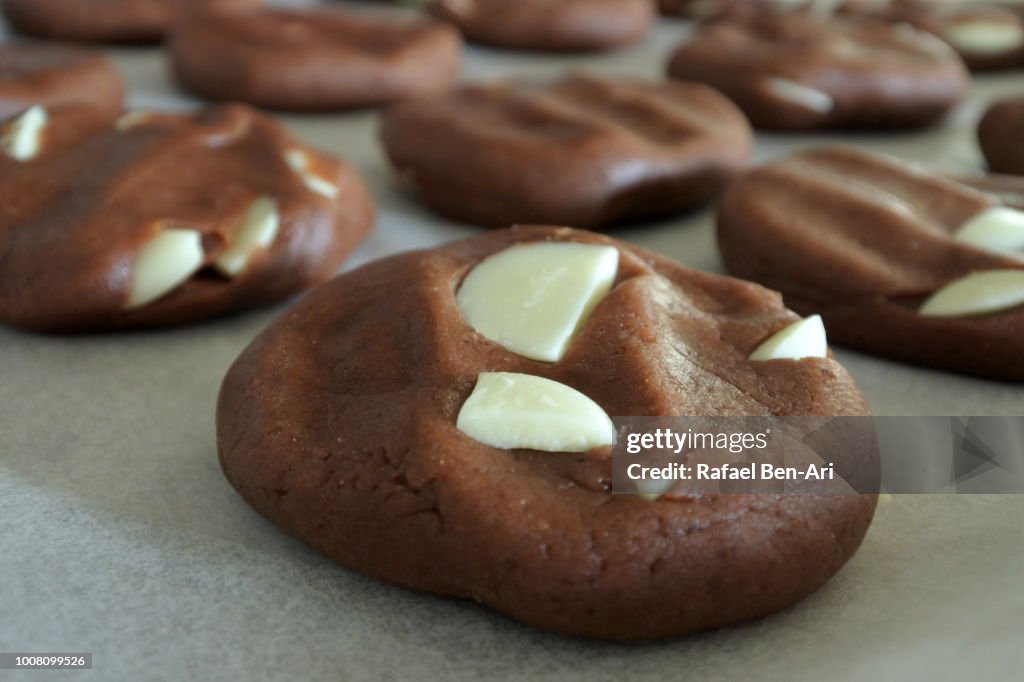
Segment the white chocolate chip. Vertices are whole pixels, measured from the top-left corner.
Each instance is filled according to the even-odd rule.
[[[1003,206],[995,206],[984,210],[967,221],[958,229],[954,237],[956,241],[989,250],[1011,252],[1024,249],[1024,212]]]
[[[571,387],[545,378],[524,374],[496,372],[480,374],[475,388],[460,410],[457,420],[457,428],[474,439],[492,447],[507,449],[523,448],[552,452],[580,452],[612,444],[614,440],[614,427],[610,418],[594,401]]]
[[[937,291],[925,301],[919,311],[921,315],[948,317],[978,315],[1001,311],[1024,305],[1024,270],[1004,269],[974,273],[956,280]]]
[[[675,485],[677,481],[670,479],[649,479],[643,478],[632,482],[636,490],[636,494],[643,499],[651,502],[656,501],[672,489]]]
[[[119,131],[123,132],[134,128],[144,124],[152,118],[152,113],[145,111],[132,111],[121,115],[117,120],[114,127]]]
[[[307,153],[300,149],[290,149],[285,154],[285,160],[288,166],[301,178],[308,189],[329,199],[334,199],[338,193],[338,187],[332,182],[312,172],[310,168],[310,159]]]
[[[610,290],[617,274],[619,253],[615,247],[569,242],[537,242],[512,247],[486,258],[468,274],[457,293],[457,305],[468,323],[482,335],[514,353],[539,361],[556,362],[563,356],[571,342],[598,303]]]
[[[1015,52],[1024,46],[1024,27],[1020,23],[1000,22],[988,20],[973,20],[953,23],[943,31],[943,38],[961,53],[972,55],[998,55]]]
[[[17,116],[6,122],[0,143],[6,155],[17,161],[28,161],[37,156],[41,149],[44,132],[49,122],[49,116],[47,111],[44,107],[36,105],[31,107]]]
[[[239,230],[228,249],[213,264],[220,272],[229,277],[237,276],[247,265],[252,254],[258,250],[269,247],[276,237],[279,230],[280,220],[276,201],[269,197],[262,197],[251,204]]]
[[[827,358],[827,341],[825,329],[820,315],[813,315],[789,325],[765,340],[747,359],[754,361],[763,361],[783,359],[798,360],[805,358]]]
[[[767,82],[769,91],[772,96],[789,103],[797,105],[814,112],[822,114],[826,114],[832,111],[835,105],[833,98],[826,93],[791,80],[777,77],[768,77]]]
[[[167,294],[189,278],[202,266],[204,258],[201,235],[197,230],[168,228],[162,231],[140,250],[133,265],[131,279],[131,292],[125,309],[133,309],[143,306]]]

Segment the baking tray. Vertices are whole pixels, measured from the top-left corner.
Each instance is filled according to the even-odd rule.
[[[1024,668],[1024,495],[897,495],[880,510],[860,552],[825,588],[790,610],[747,624],[672,641],[627,645],[566,638],[529,629],[474,604],[412,593],[351,573],[315,553],[251,511],[226,483],[217,464],[213,413],[220,378],[253,336],[286,306],[175,330],[75,337],[41,336],[0,329],[0,651],[93,652],[92,671],[0,673],[0,679],[65,680],[519,680],[524,679],[596,682],[630,680],[876,680],[1017,679]],[[376,117],[371,113],[282,117],[300,138],[353,161],[380,203],[378,227],[347,267],[398,251],[433,246],[478,231],[428,214],[396,186],[376,141]],[[854,375],[879,415],[1021,415],[1024,411],[1022,387],[911,367],[839,349],[836,354]],[[1024,88],[1024,73],[976,76],[970,99],[939,128],[900,135],[758,135],[757,161],[816,144],[844,142],[961,171],[981,168],[973,128],[986,100]],[[550,57],[468,47],[463,76],[552,75],[574,70],[659,78],[669,51],[692,29],[682,21],[663,20],[644,43],[611,55]],[[723,270],[714,245],[712,212],[707,209],[684,217],[612,231],[614,235],[707,271]],[[160,49],[110,50],[128,83],[130,106],[178,110],[198,104],[174,89]]]

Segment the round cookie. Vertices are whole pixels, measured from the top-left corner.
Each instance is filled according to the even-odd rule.
[[[966,95],[969,77],[960,57],[947,45],[928,33],[905,26],[890,26],[880,22],[836,17],[825,21],[805,13],[770,14],[760,13],[721,18],[703,25],[693,38],[675,50],[667,70],[673,78],[710,84],[734,100],[757,128],[778,130],[849,129],[903,129],[921,127],[937,121]]]
[[[0,45],[0,118],[12,116],[35,104],[48,106],[78,103],[90,106],[109,114],[112,121],[122,110],[123,84],[114,66],[102,53],[67,46],[28,43]]]
[[[13,326],[42,331],[82,331],[181,324],[277,301],[330,277],[372,226],[373,204],[360,178],[348,164],[315,152],[293,139],[279,123],[240,105],[208,109],[193,116],[128,113],[114,125],[97,121],[94,110],[77,107],[48,110],[37,106],[3,123],[0,152],[0,199],[6,207],[0,217],[0,318]]]
[[[213,6],[227,10],[233,10],[259,6],[263,0],[0,0],[0,8],[9,24],[22,33],[40,38],[91,42],[137,44],[160,42],[172,21],[182,13]]]
[[[439,0],[430,5],[431,13],[455,25],[469,41],[510,49],[554,52],[581,52],[612,49],[637,41],[649,31],[655,17],[654,8],[650,0],[515,0]]]
[[[835,342],[905,362],[1005,380],[1024,380],[1024,357],[1019,350],[1024,328],[1024,212],[1014,209],[1006,190],[979,192],[975,181],[959,181],[904,162],[843,147],[806,151],[756,169],[730,187],[718,206],[718,242],[729,273],[781,291],[788,306],[803,314],[821,314]]]
[[[1024,18],[1010,9],[990,4],[962,4],[938,3],[925,0],[895,0],[881,4],[872,0],[847,0],[838,10],[843,14],[876,19],[892,23],[905,23],[933,34],[950,44],[960,54],[971,71],[993,71],[1024,66]]]
[[[223,472],[247,502],[270,520],[350,569],[408,588],[475,600],[533,626],[573,635],[628,640],[681,635],[771,613],[805,597],[826,582],[855,552],[873,516],[875,494],[794,495],[718,494],[650,500],[611,492],[609,448],[565,451],[496,447],[468,434],[464,418],[485,376],[531,376],[541,384],[557,383],[608,415],[861,415],[867,408],[851,377],[823,348],[823,357],[751,361],[749,353],[798,318],[781,306],[779,295],[752,284],[688,269],[663,257],[595,234],[560,228],[531,227],[496,231],[427,251],[400,254],[346,273],[308,295],[260,335],[235,362],[222,384],[217,411],[218,449]],[[491,341],[469,323],[462,292],[485,260],[517,249],[551,245],[590,246],[617,258],[607,276],[610,287],[581,322],[577,334],[554,363],[532,360]]]
[[[265,10],[236,14],[194,13],[176,24],[169,39],[174,73],[179,83],[186,89],[212,100],[241,101],[270,109],[300,111],[338,110],[379,105],[407,98],[434,94],[447,90],[458,76],[461,42],[457,32],[442,23],[429,20],[412,21],[364,17],[334,9],[308,11]]]
[[[403,103],[384,113],[381,126],[382,143],[397,172],[415,188],[423,202],[446,217],[495,228],[526,222],[563,224],[592,229],[618,222],[674,214],[712,199],[731,178],[745,168],[751,155],[752,135],[744,116],[725,98],[704,85],[603,79],[575,74],[552,82],[506,81],[463,86],[447,96]]]
[[[1024,147],[1020,144],[1024,136],[1024,95],[1000,100],[990,106],[980,121],[977,132],[979,144],[990,169],[997,172],[1019,175],[1024,175]]]

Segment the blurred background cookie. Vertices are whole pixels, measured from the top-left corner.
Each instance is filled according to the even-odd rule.
[[[1024,95],[1000,100],[990,105],[980,122],[978,128],[978,141],[990,169],[997,172],[1020,175],[1024,175]]]
[[[607,79],[576,75],[549,82],[506,81],[463,86],[448,96],[403,103],[384,113],[381,128],[382,143],[398,174],[414,188],[423,202],[446,217],[499,228],[517,223],[544,222],[596,229],[618,222],[670,215],[707,202],[748,165],[753,137],[744,116],[728,100],[704,85]]]
[[[72,103],[82,103],[108,113],[112,120],[120,113],[122,107],[123,85],[120,76],[110,60],[101,53],[75,47],[52,44],[32,43],[0,44],[0,117],[8,117],[36,104],[49,106]]]
[[[467,39],[478,43],[512,49],[558,52],[595,51],[619,47],[640,39],[652,26],[655,14],[651,0],[439,0],[428,5],[434,15],[454,24]]]
[[[437,93],[449,88],[458,75],[461,47],[459,33],[443,23],[427,19],[412,20],[362,16],[336,9],[305,11],[261,10],[241,13],[203,12],[190,13],[173,27],[169,42],[174,74],[184,88],[203,97],[219,101],[240,101],[271,109],[298,111],[339,110],[383,104],[407,98]]]
[[[1024,214],[1003,198],[1007,192],[978,191],[975,187],[910,163],[848,147],[832,147],[801,152],[756,169],[731,186],[718,207],[718,242],[728,272],[781,291],[788,306],[802,314],[821,314],[832,338],[838,343],[909,363],[1006,380],[1024,380],[1024,358],[1019,349],[1024,332]]]
[[[933,34],[950,44],[961,56],[972,71],[984,71],[1020,67],[1024,67],[1024,17],[1008,8],[996,5],[967,2],[944,3],[926,0],[893,0],[881,3],[871,0],[848,0],[839,7],[840,14],[880,20],[895,24],[905,23]]]
[[[949,46],[928,33],[913,28],[845,18],[822,19],[800,13],[782,15],[761,13],[717,19],[702,26],[692,39],[677,48],[667,68],[673,78],[706,83],[726,94],[745,112],[756,128],[779,130],[850,129],[899,129],[923,127],[938,120],[967,94],[968,76],[961,59]]]
[[[245,9],[261,5],[263,0],[0,0],[0,6],[7,21],[19,32],[41,38],[91,42],[136,44],[160,42],[172,21],[184,12],[216,6],[225,10]]]
[[[38,106],[4,123],[0,164],[0,252],[0,319],[15,326],[44,331],[79,331],[180,324],[277,301],[330,277],[372,226],[373,203],[357,173],[344,162],[313,151],[292,138],[279,123],[243,106],[212,108],[188,117],[136,112],[67,142],[66,136],[85,125],[94,125],[84,112],[47,111]]]

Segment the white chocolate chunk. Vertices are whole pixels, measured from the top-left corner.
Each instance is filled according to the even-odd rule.
[[[813,315],[789,325],[765,340],[747,359],[754,361],[764,361],[782,359],[799,360],[805,358],[827,358],[827,341],[825,329],[820,315]]]
[[[285,160],[289,167],[301,178],[308,189],[329,199],[334,199],[338,193],[338,187],[332,182],[312,172],[310,168],[310,160],[308,155],[305,151],[298,149],[290,149],[285,154]]]
[[[998,55],[1018,51],[1024,44],[1024,26],[1018,23],[1000,22],[988,20],[975,20],[953,23],[943,31],[943,38],[960,52],[971,55]]]
[[[826,114],[832,111],[835,105],[833,98],[825,92],[806,86],[791,80],[777,77],[769,77],[767,80],[769,92],[776,98],[802,107],[817,113]]]
[[[213,264],[220,272],[229,277],[237,276],[246,266],[252,254],[257,250],[269,247],[276,237],[279,230],[280,220],[276,201],[269,197],[262,197],[252,203],[237,234],[229,248]]]
[[[643,499],[651,502],[656,501],[672,489],[675,485],[677,481],[670,479],[645,479],[636,480],[632,482],[636,489],[636,494]]]
[[[197,230],[168,228],[162,231],[139,251],[134,263],[131,278],[131,292],[125,308],[130,309],[138,308],[158,299],[173,290],[199,270],[203,263],[204,257],[201,235]]]
[[[925,301],[919,311],[921,315],[948,317],[978,315],[1001,311],[1024,305],[1024,270],[1004,269],[977,272],[956,280],[937,291]]]
[[[152,118],[152,113],[147,111],[133,111],[122,114],[117,120],[114,127],[119,131],[127,131],[144,124]]]
[[[457,428],[474,439],[492,447],[507,449],[531,449],[552,452],[580,452],[612,444],[614,440],[614,426],[607,414],[591,399],[569,386],[545,378],[524,374],[495,372],[480,374],[475,388],[460,410],[457,420]]]
[[[567,242],[537,242],[512,247],[486,258],[468,274],[457,293],[457,305],[468,323],[482,335],[512,352],[531,359],[548,362],[558,361],[600,300],[610,291],[618,270],[618,251],[615,247]]]
[[[1003,206],[995,206],[984,210],[967,221],[958,229],[954,237],[956,241],[989,250],[1010,252],[1024,250],[1024,212]]]
[[[37,105],[31,107],[6,123],[0,143],[6,155],[17,161],[28,161],[37,156],[42,147],[43,134],[49,122],[49,115],[45,108]]]

